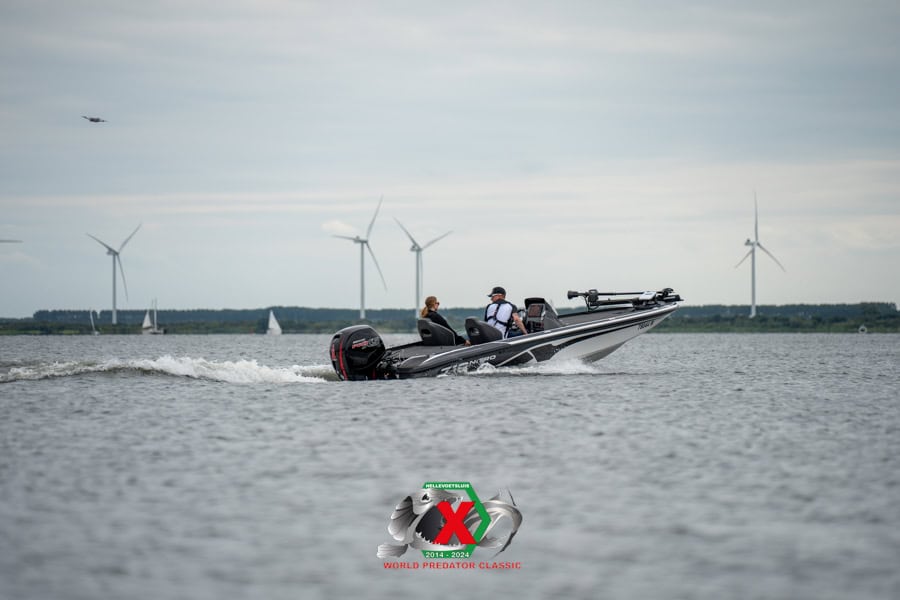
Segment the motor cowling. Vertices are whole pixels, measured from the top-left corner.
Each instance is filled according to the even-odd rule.
[[[375,368],[385,354],[386,349],[382,339],[378,333],[368,325],[357,325],[342,329],[333,335],[330,346],[330,355],[333,368],[341,380],[352,381],[376,379]]]

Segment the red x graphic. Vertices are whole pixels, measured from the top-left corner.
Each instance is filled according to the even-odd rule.
[[[436,544],[446,545],[455,533],[460,544],[475,544],[476,542],[469,531],[464,524],[463,520],[474,505],[474,501],[469,501],[461,502],[455,513],[451,504],[447,501],[443,501],[437,504],[437,508],[445,518],[445,524],[434,540]]]

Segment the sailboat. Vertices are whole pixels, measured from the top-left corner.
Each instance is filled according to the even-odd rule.
[[[268,322],[267,335],[281,335],[282,331],[281,327],[276,318],[272,310],[270,310],[269,313]]]
[[[151,321],[150,310],[147,311],[144,318],[142,326],[142,334],[165,334],[165,329],[158,328],[157,319],[157,306],[156,299],[153,300],[153,317]]]

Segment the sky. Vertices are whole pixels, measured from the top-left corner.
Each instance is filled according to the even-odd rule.
[[[187,0],[154,2],[5,0],[0,5],[0,238],[23,241],[0,245],[0,317],[26,317],[41,309],[110,309],[112,300],[111,259],[89,233],[116,248],[140,225],[121,253],[128,298],[119,279],[118,309],[145,309],[157,298],[160,309],[292,307],[360,307],[360,246],[334,235],[364,235],[383,197],[369,240],[387,285],[366,256],[366,308],[421,307],[415,295],[415,257],[398,219],[421,244],[452,231],[424,252],[423,295],[437,295],[444,308],[482,306],[492,286],[505,285],[510,301],[540,295],[565,308],[567,290],[624,291],[673,288],[690,304],[750,304],[750,261],[738,264],[754,231],[754,197],[759,203],[759,240],[786,268],[760,253],[757,257],[758,304],[900,302],[900,5],[894,0],[764,2],[698,1],[387,1]]]

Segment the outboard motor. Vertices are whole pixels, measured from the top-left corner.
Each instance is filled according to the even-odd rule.
[[[354,381],[376,379],[375,368],[384,355],[386,350],[382,339],[378,333],[368,325],[357,325],[342,329],[333,335],[330,346],[330,354],[332,365],[340,379]]]

